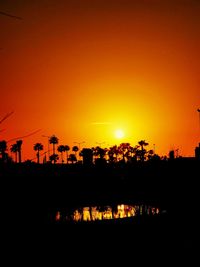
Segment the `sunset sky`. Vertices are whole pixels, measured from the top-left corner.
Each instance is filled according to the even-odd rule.
[[[23,139],[23,160],[34,158],[33,145],[37,142],[41,142],[47,150],[47,139],[41,135],[49,136],[55,134],[59,139],[59,144],[64,144],[72,147],[77,142],[85,142],[83,147],[91,147],[103,142],[102,147],[107,147],[124,142],[128,142],[135,146],[139,140],[146,140],[151,150],[155,143],[156,153],[167,156],[170,149],[178,149],[181,156],[193,156],[195,147],[200,141],[199,115],[197,111],[200,105],[200,1],[196,0],[38,0],[31,1],[25,0],[0,0],[0,11],[23,18],[19,19],[0,14],[0,121],[8,112],[15,112],[0,125],[0,140],[9,140],[16,137],[21,137],[40,129],[36,134]],[[121,130],[125,136],[115,136],[115,130]]]

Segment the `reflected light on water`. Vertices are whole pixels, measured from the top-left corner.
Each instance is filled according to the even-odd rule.
[[[131,205],[119,204],[121,205],[107,206],[102,206],[82,207],[74,210],[69,213],[67,210],[62,212],[58,211],[56,212],[55,217],[55,221],[63,221],[61,222],[70,221],[78,222],[81,221],[88,221],[105,220],[123,218],[132,217],[145,214],[148,215],[153,215],[158,214],[160,213],[160,209],[156,207],[154,207],[147,205]]]

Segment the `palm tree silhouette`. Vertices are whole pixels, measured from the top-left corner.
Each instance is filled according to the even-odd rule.
[[[67,145],[65,145],[66,156],[67,160],[67,165],[68,163],[68,152],[70,149],[71,148]]]
[[[51,162],[54,161],[54,165],[56,163],[59,158],[58,154],[53,154],[50,156],[50,160]]]
[[[140,158],[142,162],[144,161],[145,157],[146,149],[145,151],[144,146],[150,145],[144,140],[142,140],[137,143],[140,145],[141,149],[141,153]]]
[[[23,141],[21,140],[17,140],[16,142],[17,146],[19,159],[19,163],[21,163],[21,148]]]
[[[2,156],[2,162],[5,162],[6,157],[7,143],[5,140],[1,140],[3,141],[0,141],[0,153]]]
[[[17,164],[17,159],[18,147],[16,143],[15,143],[11,145],[10,151],[15,154],[15,161]]]
[[[86,165],[92,165],[93,163],[93,150],[89,148],[84,148],[80,151],[80,155],[83,159],[83,164]]]
[[[63,158],[63,152],[65,152],[65,146],[63,145],[59,145],[57,149],[59,153],[60,152],[61,153],[61,157],[62,163],[62,165],[64,161]]]
[[[111,156],[111,160],[115,161],[116,163],[118,161],[118,157],[119,153],[120,153],[118,148],[117,145],[113,145],[115,146],[110,147],[108,154],[111,154],[108,156]]]
[[[37,143],[33,145],[35,146],[33,147],[36,152],[37,150],[37,162],[39,165],[40,154],[39,153],[42,149],[43,151],[43,145],[41,143]]]
[[[118,148],[119,152],[122,156],[123,157],[123,161],[125,162],[125,158],[128,159],[128,155],[130,151],[130,143],[121,143]]]
[[[77,162],[77,159],[75,154],[70,154],[68,160],[69,161],[73,164],[75,163],[73,162]]]
[[[78,146],[73,146],[72,151],[75,152],[75,155],[77,159],[77,151],[79,150]]]
[[[52,144],[53,144],[53,155],[55,155],[55,145],[58,144],[59,139],[54,135],[52,135],[49,139],[49,143]],[[54,159],[54,165],[56,162],[56,156]]]

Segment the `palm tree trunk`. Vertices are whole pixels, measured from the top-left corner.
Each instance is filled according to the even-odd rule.
[[[2,151],[2,160],[4,164],[5,162],[6,155],[5,151]]]
[[[21,147],[19,150],[19,163],[21,163]]]
[[[39,150],[38,148],[37,157],[37,162],[39,165],[39,158],[40,158],[39,154]]]
[[[55,155],[55,144],[53,142],[53,155]],[[55,157],[54,159],[54,165],[56,162]]]

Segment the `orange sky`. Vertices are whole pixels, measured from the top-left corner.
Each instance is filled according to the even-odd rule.
[[[179,153],[184,156],[194,155],[194,148],[200,141],[200,132],[197,108],[200,108],[200,59],[199,55],[200,39],[200,2],[196,0],[92,0],[74,0],[68,1],[54,0],[20,1],[0,0],[0,11],[24,18],[22,20],[0,15],[0,91],[1,95],[0,119],[9,112],[14,110],[13,114],[0,125],[0,129],[6,129],[0,135],[0,139],[8,140],[12,138],[28,134],[36,130],[41,129],[38,133],[23,140],[23,160],[34,158],[33,144],[37,142],[42,142],[47,150],[47,139],[41,136],[55,134],[60,140],[60,144],[66,144],[72,147],[75,142],[85,142],[84,146],[88,147],[95,146],[99,143],[104,142],[104,146],[109,146],[123,142],[129,142],[134,146],[139,140],[144,139],[150,144],[149,149],[156,145],[156,152],[165,156],[171,148],[179,148]],[[125,136],[121,139],[116,139],[113,132],[117,129],[123,129]]]

